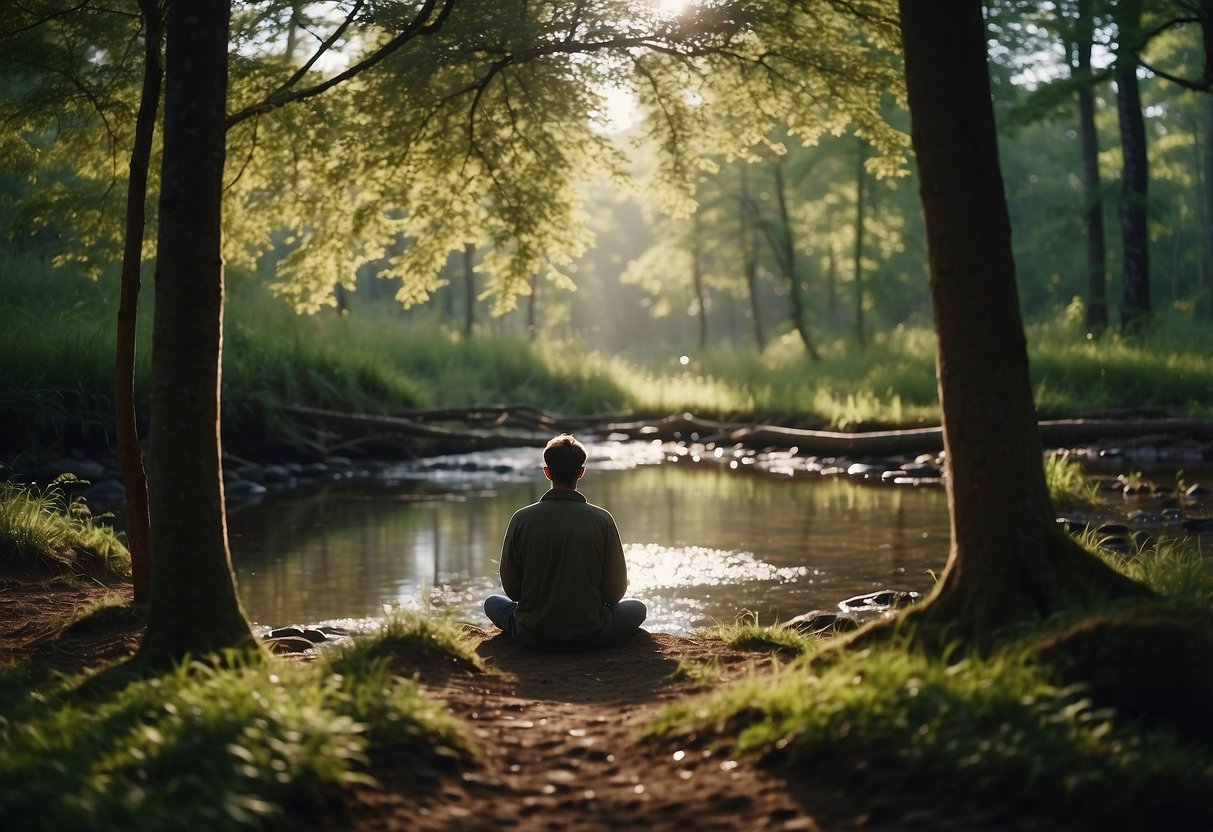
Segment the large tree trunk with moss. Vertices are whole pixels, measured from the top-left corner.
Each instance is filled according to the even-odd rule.
[[[146,214],[147,182],[162,76],[160,52],[163,32],[158,4],[155,0],[140,0],[139,6],[144,22],[144,74],[129,169],[125,235],[117,325],[114,400],[117,447],[126,495],[127,513],[127,537],[132,565],[133,600],[140,605],[149,599],[151,575],[150,528],[147,478],[138,434],[135,404],[136,332]]]
[[[1009,625],[1099,597],[1142,590],[1080,548],[1058,527],[1047,491],[1011,250],[1010,226],[999,164],[985,50],[985,34],[981,0],[952,0],[930,4],[901,0],[901,21],[912,128],[929,249],[930,283],[938,340],[937,371],[947,465],[952,545],[941,581],[929,602],[906,616],[927,640],[941,633],[981,641]]]
[[[219,424],[223,283],[220,219],[224,162],[229,0],[198,0],[170,5],[167,21],[164,139],[152,360],[152,419],[149,455],[149,483],[154,564],[147,630],[140,653],[146,661],[159,663],[252,641],[251,631],[238,602],[228,548],[222,486]]]

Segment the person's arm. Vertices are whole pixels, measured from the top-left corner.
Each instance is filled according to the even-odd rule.
[[[602,599],[605,604],[612,605],[617,603],[624,597],[628,584],[626,561],[624,555],[620,536],[616,525],[612,518],[606,525],[607,536],[602,589]]]
[[[512,517],[510,521],[503,541],[499,569],[502,586],[507,596],[514,601],[520,600],[522,581],[523,565],[516,551],[515,539],[516,535],[516,519]]]

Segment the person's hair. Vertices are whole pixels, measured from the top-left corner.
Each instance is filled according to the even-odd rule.
[[[543,453],[544,463],[549,470],[553,481],[566,485],[576,483],[579,470],[583,467],[587,457],[585,449],[572,435],[562,434],[549,441]]]

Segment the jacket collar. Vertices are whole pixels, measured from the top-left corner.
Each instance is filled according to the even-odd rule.
[[[560,488],[553,487],[541,496],[541,501],[568,501],[586,503],[587,499],[584,495],[574,489]]]

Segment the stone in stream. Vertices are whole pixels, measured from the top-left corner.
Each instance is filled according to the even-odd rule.
[[[859,622],[851,616],[824,610],[814,610],[807,613],[794,617],[781,625],[787,628],[795,629],[802,633],[810,635],[825,635],[851,631],[859,628]]]
[[[282,637],[278,638],[268,638],[264,641],[267,647],[271,652],[276,654],[283,653],[295,653],[308,652],[314,650],[314,646],[312,642],[306,638],[296,637]]]
[[[883,612],[904,607],[921,600],[921,594],[915,591],[897,590],[881,590],[876,592],[849,598],[839,603],[839,608],[844,612],[852,613],[857,612]]]

